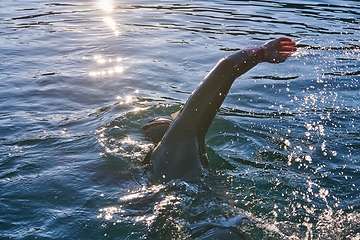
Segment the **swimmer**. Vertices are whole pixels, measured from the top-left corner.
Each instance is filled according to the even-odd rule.
[[[193,92],[180,111],[173,115],[174,121],[163,118],[156,119],[142,127],[145,137],[157,144],[155,148],[145,156],[144,164],[152,164],[153,179],[158,183],[165,183],[174,179],[193,180],[201,176],[209,164],[205,150],[205,136],[218,110],[222,104],[229,90],[235,79],[251,69],[261,62],[276,63],[282,63],[297,50],[296,43],[289,38],[282,37],[270,41],[260,46],[250,47],[236,52],[220,60],[217,64]]]

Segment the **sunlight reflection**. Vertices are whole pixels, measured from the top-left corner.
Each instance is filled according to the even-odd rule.
[[[140,107],[136,107],[131,111],[134,112],[138,112],[146,110],[150,108],[151,107],[146,107],[144,108]]]
[[[112,18],[107,16],[108,17],[104,17],[103,20],[110,28],[113,32],[115,36],[117,36],[121,33],[120,32],[117,28],[116,23]],[[107,12],[112,12],[114,8],[113,6],[113,2],[110,0],[103,0],[99,2],[99,4],[100,8]]]
[[[110,0],[102,0],[99,4],[102,9],[109,12],[113,11],[112,1]]]
[[[136,145],[138,142],[139,141],[133,140],[129,137],[127,137],[125,138],[122,140],[121,139],[121,144]]]
[[[96,55],[93,57],[94,61],[95,59],[97,63],[104,63],[108,62],[109,63],[116,62],[120,62],[123,60],[121,59],[123,58],[119,57],[115,59],[105,59],[101,57],[103,56],[99,55]]]
[[[110,26],[112,30],[115,30],[116,28],[116,24],[113,19],[109,17],[106,17],[102,20],[105,22]]]
[[[124,196],[120,198],[120,200],[125,201],[130,201],[135,199],[142,198],[146,195],[150,193],[156,193],[160,191],[166,187],[163,185],[154,185],[147,188],[144,185],[139,192],[134,192]]]
[[[168,196],[167,196],[155,206],[155,210],[158,211],[164,208],[169,205],[178,204],[180,204],[181,203],[179,198],[178,198],[174,196],[170,195]]]
[[[122,205],[118,206],[112,206],[100,209],[97,218],[100,219],[102,218],[108,221],[111,220],[116,221],[117,224],[130,219],[126,213],[126,208]],[[163,185],[155,185],[148,188],[144,186],[138,190],[131,193],[120,198],[120,201],[131,204],[132,201],[137,201],[140,199],[145,199],[149,196],[156,194],[164,189],[166,187]],[[141,215],[133,217],[134,222],[145,222],[149,225],[157,216],[152,213],[150,214]],[[163,206],[174,201],[174,197],[171,196],[170,198],[167,198],[163,201],[161,201],[160,206]]]
[[[100,59],[96,62],[101,63],[105,63],[105,60],[104,59]]]
[[[109,220],[113,219],[113,215],[117,213],[125,213],[125,210],[122,209],[121,206],[119,207],[109,207],[98,210],[100,211],[100,214],[97,215],[98,220],[100,218],[104,218],[105,220]]]
[[[126,96],[126,103],[131,103],[132,101],[132,96]]]
[[[119,57],[112,59],[113,58],[106,59],[104,58],[100,55],[95,55],[93,58],[96,62],[102,65],[108,63],[111,65],[116,64],[115,66],[112,67],[108,69],[99,71],[92,71],[88,74],[91,76],[110,75],[114,74],[115,73],[122,73],[123,71],[123,67],[119,66],[116,66],[116,65],[123,60],[121,59],[123,58]]]
[[[115,67],[115,72],[119,73],[123,72],[123,68],[121,67]]]
[[[103,20],[104,22],[108,24],[112,31],[114,32],[115,36],[118,36],[120,32],[117,29],[115,21],[111,18],[109,17],[105,17]]]
[[[110,69],[101,71],[91,72],[88,74],[91,76],[109,75],[116,73],[121,73],[123,72],[123,68],[121,67],[115,67],[114,69]]]

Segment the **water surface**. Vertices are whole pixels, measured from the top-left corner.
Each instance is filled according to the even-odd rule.
[[[359,174],[360,127],[359,121],[360,5],[358,1],[180,1],[176,0],[162,1],[71,1],[53,2],[39,1],[0,1],[0,218],[1,238],[8,239],[180,239],[191,236],[191,226],[208,222],[226,226],[237,216],[237,227],[257,239],[360,239]],[[152,146],[141,135],[140,129],[143,124],[158,116],[168,117],[182,106],[195,88],[220,58],[245,47],[261,44],[271,39],[284,36],[290,37],[298,43],[299,51],[284,64],[260,64],[235,82],[206,137],[209,159],[213,167],[209,176],[195,183],[178,180],[165,185],[152,185],[144,168],[138,165]]]

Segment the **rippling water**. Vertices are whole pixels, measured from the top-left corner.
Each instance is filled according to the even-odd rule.
[[[360,3],[356,1],[239,1],[232,0],[206,1],[147,1],[135,0],[50,2],[42,0],[32,1],[5,1],[0,1],[0,237],[6,239],[102,239],[179,239],[201,235],[201,226],[231,226],[239,228],[255,239],[360,239],[360,182],[359,93]],[[178,110],[203,78],[219,59],[235,50],[262,43],[280,36],[292,37],[298,44],[299,51],[284,64],[260,64],[235,82],[207,135],[207,150],[213,169],[202,181],[194,183],[177,180],[165,185],[151,185],[144,167],[138,166],[152,145],[141,136],[140,126],[157,116],[167,117]]]

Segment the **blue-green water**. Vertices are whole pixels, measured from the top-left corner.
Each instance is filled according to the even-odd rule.
[[[234,215],[239,218],[238,227],[256,239],[360,239],[360,136],[359,114],[360,14],[360,1],[229,1],[127,0],[99,1],[5,1],[0,2],[0,239],[182,239],[190,236],[189,225],[207,222],[227,225]],[[190,183],[179,180],[165,185],[151,185],[140,163],[151,146],[141,135],[140,126],[157,116],[167,117],[179,109],[206,74],[220,58],[235,50],[262,43],[280,36],[292,37],[298,43],[299,51],[285,63],[276,65],[264,63],[257,66],[235,82],[207,135],[207,152],[214,169],[202,182]]]

